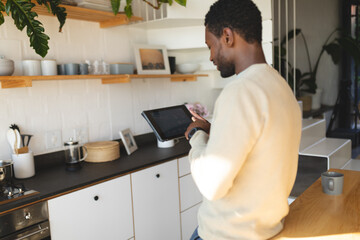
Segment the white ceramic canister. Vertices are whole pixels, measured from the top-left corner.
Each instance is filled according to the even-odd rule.
[[[41,63],[40,60],[24,60],[22,61],[23,69],[23,75],[26,76],[38,76],[42,75],[41,67]]]
[[[29,153],[17,154],[12,154],[12,156],[14,171],[15,178],[22,179],[31,177],[35,175],[34,157],[32,151],[27,152]]]
[[[41,64],[42,75],[47,75],[45,76],[53,75],[57,75],[57,64],[56,60],[43,60],[42,59]]]

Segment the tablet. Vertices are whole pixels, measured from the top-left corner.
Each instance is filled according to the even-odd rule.
[[[162,141],[166,141],[181,137],[184,137],[184,134],[187,128],[192,121],[192,116],[188,109],[187,109],[185,105],[179,105],[163,108],[144,111],[141,114],[146,120],[150,126],[153,130],[158,140]]]

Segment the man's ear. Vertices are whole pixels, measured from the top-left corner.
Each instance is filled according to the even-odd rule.
[[[224,40],[224,44],[230,47],[234,44],[234,34],[232,30],[229,28],[227,27],[223,29],[223,34],[222,36]]]

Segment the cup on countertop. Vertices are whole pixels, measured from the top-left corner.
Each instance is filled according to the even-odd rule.
[[[321,174],[321,179],[322,189],[324,193],[331,195],[339,195],[341,194],[343,190],[344,174],[336,172],[325,172]]]
[[[57,65],[56,60],[43,60],[42,59],[41,64],[42,75],[48,75],[46,76],[53,75],[57,75]]]
[[[23,71],[23,75],[28,76],[38,76],[42,75],[41,65],[41,61],[39,60],[24,60],[22,61]]]
[[[80,64],[74,63],[69,63],[65,64],[65,71],[66,75],[79,75],[80,71]]]
[[[35,175],[34,157],[32,151],[27,152],[29,153],[16,154],[12,154],[12,156],[14,171],[15,178],[21,179],[28,178],[29,178]]]

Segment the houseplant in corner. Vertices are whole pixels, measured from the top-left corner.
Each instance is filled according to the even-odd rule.
[[[286,74],[283,70],[286,64],[288,65],[288,69],[290,69],[288,77],[289,83],[292,88],[294,87],[294,77],[293,73],[295,72],[296,85],[295,87],[298,99],[304,95],[304,93],[313,94],[312,100],[318,100],[318,102],[312,103],[312,109],[320,108],[320,104],[321,96],[315,95],[318,91],[316,81],[319,64],[322,57],[325,52],[331,56],[332,61],[336,64],[338,64],[340,60],[342,50],[352,57],[358,65],[360,62],[360,47],[352,37],[344,35],[340,29],[336,29],[327,37],[317,58],[313,67],[309,53],[307,42],[301,29],[295,29],[295,33],[294,30],[289,31],[288,36],[289,42],[295,36],[300,35],[303,40],[308,62],[309,69],[308,72],[303,73],[298,68],[294,69],[290,63],[285,61],[286,50],[284,46],[286,43],[286,37],[284,37],[280,43],[280,46],[275,46],[275,68],[279,70],[280,69],[279,62],[279,57],[281,64],[281,73],[285,78]],[[340,36],[334,37],[336,32],[340,32]]]

